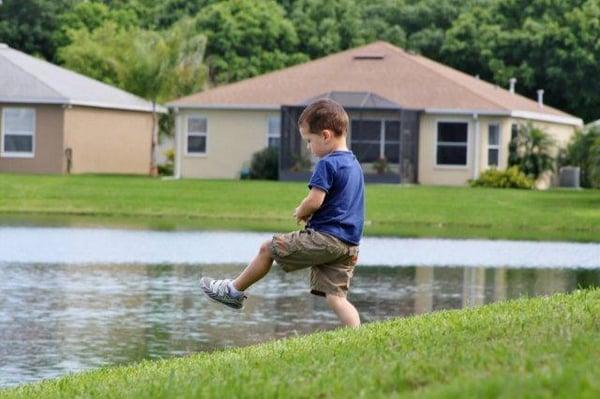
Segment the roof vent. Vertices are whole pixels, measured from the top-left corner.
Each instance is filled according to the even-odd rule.
[[[358,54],[360,55],[356,55],[352,58],[355,60],[380,60],[384,59],[384,55],[382,54]]]
[[[543,108],[544,107],[543,98],[544,90],[540,89],[541,90],[537,90],[538,100],[538,106],[539,108]]]

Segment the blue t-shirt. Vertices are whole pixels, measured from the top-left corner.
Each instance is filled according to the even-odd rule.
[[[326,196],[322,205],[313,215],[306,227],[322,232],[327,233],[351,245],[359,245],[362,234],[364,221],[364,176],[359,162],[351,151],[334,151],[323,158],[318,162],[308,185],[309,189],[318,188],[326,192]]]

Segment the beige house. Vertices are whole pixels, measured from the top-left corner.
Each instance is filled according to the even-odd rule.
[[[152,104],[131,94],[12,49],[0,43],[0,172],[61,174],[66,173],[108,173],[149,174],[151,166],[151,152],[154,123]],[[164,112],[165,108],[157,107],[156,112]]]
[[[249,79],[211,89],[172,101],[168,106],[176,110],[176,176],[181,177],[210,178],[237,178],[249,162],[253,153],[269,145],[280,147],[280,178],[305,178],[307,173],[294,163],[285,160],[306,158],[305,151],[294,136],[298,112],[310,100],[319,97],[334,98],[345,106],[351,117],[349,144],[371,181],[403,182],[436,185],[463,185],[489,167],[505,168],[507,164],[508,146],[512,133],[522,124],[530,122],[544,128],[562,146],[583,123],[580,119],[544,104],[541,91],[537,102],[516,94],[513,88],[506,90],[421,56],[407,52],[386,42],[376,42],[371,44]],[[542,185],[551,181],[546,178]]]

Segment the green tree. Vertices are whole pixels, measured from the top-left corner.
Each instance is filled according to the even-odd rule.
[[[298,0],[293,2],[290,17],[296,28],[300,39],[299,46],[300,51],[312,58],[320,57],[365,43],[361,33],[361,14],[356,2],[352,0],[331,1],[327,0]]]
[[[514,77],[518,78],[517,91],[531,98],[535,97],[536,89],[545,88],[546,101],[550,104],[590,120],[599,115],[600,111],[600,81],[589,77],[600,75],[600,39],[600,3],[596,0],[572,0],[558,1],[536,0],[490,0],[476,5],[470,10],[460,15],[446,33],[446,40],[442,48],[441,56],[446,63],[470,73],[506,86],[509,78]]]
[[[579,131],[572,137],[566,151],[566,156],[562,163],[566,165],[576,166],[580,167],[581,179],[581,185],[584,187],[600,188],[600,126],[586,131]]]
[[[290,21],[285,18],[284,11],[276,2],[269,0],[257,2],[250,0],[232,0],[224,2],[216,3],[205,8],[195,17],[197,31],[204,33],[207,37],[207,59],[210,69],[210,76],[214,82],[219,83],[235,81],[292,65],[307,60],[306,56],[296,51],[298,40],[296,32]]]
[[[4,0],[0,6],[0,41],[27,53],[41,56],[49,60],[54,60],[57,47],[53,39],[53,35],[59,27],[59,19],[62,13],[73,5],[77,0]]]
[[[545,171],[554,171],[556,162],[553,152],[556,145],[555,141],[543,130],[528,123],[527,125],[521,126],[516,136],[511,139],[508,164],[509,166],[517,166],[524,174],[536,181]]]
[[[66,46],[69,42],[69,31],[76,31],[82,29],[86,29],[90,32],[98,28],[107,21],[113,21],[116,26],[123,28],[133,27],[139,25],[139,19],[133,9],[110,9],[105,3],[94,1],[84,1],[76,4],[58,18],[59,24],[59,28],[55,33],[53,39],[56,46],[61,47]]]

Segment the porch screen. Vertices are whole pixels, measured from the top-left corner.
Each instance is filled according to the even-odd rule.
[[[381,158],[385,158],[389,163],[398,163],[400,150],[400,122],[388,120],[357,120],[352,122],[351,127],[351,147],[359,162],[364,163],[374,162]]]

